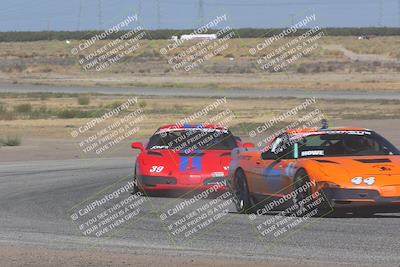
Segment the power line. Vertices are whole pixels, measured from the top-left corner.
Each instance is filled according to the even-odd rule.
[[[157,0],[156,4],[157,4],[157,28],[160,29],[161,27],[161,13],[160,4],[160,0]]]
[[[400,0],[398,0],[398,27],[400,27]]]
[[[77,30],[80,31],[81,24],[82,8],[82,0],[79,0],[79,4],[78,15]]]

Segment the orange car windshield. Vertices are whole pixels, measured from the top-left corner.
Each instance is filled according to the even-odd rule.
[[[390,155],[399,155],[400,153],[398,149],[388,141],[381,136],[373,132],[365,131],[352,132],[341,131],[339,132],[331,131],[314,133],[307,135],[295,135],[291,136],[292,143],[296,143],[298,157],[314,157],[345,156]]]

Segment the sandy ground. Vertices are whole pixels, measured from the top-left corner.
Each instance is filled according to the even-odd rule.
[[[114,253],[109,251],[93,250],[71,250],[51,249],[43,247],[13,246],[0,246],[0,262],[2,267],[28,266],[33,267],[50,267],[57,266],[61,267],[80,266],[125,266],[146,267],[150,266],[157,267],[169,267],[182,266],[199,267],[203,266],[226,267],[242,267],[252,265],[274,267],[286,267],[294,265],[282,264],[276,262],[272,263],[267,260],[241,259],[216,257],[180,256],[160,256],[155,253],[155,255],[140,255],[133,253]],[[306,266],[318,266],[316,265],[295,265],[299,267]]]

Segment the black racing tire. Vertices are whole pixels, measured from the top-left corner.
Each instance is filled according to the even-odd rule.
[[[252,204],[248,187],[247,179],[243,171],[242,170],[238,170],[235,174],[234,179],[234,194],[236,199],[235,204],[238,213],[245,214],[253,213],[252,212]]]
[[[298,190],[301,188],[309,183],[310,183],[310,178],[308,174],[305,169],[300,169],[296,174],[294,178],[294,190],[299,192],[292,197],[293,207],[293,211],[294,215],[301,217],[305,215],[307,212],[305,205],[307,202],[305,201],[306,199],[311,197],[312,193],[310,187],[306,188],[306,190]]]
[[[133,189],[131,195],[132,193],[132,195],[142,191],[143,190],[140,190],[137,177],[136,172],[136,166],[135,169],[133,177],[133,182],[134,184]]]

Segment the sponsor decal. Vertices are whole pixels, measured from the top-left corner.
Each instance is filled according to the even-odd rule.
[[[168,149],[170,147],[166,146],[162,146],[154,145],[156,146],[152,146],[151,149],[152,150],[164,149]]]
[[[212,175],[211,176],[215,178],[218,177],[224,177],[224,172],[214,172],[210,174]]]
[[[324,154],[324,150],[312,150],[310,151],[303,151],[301,152],[301,156],[323,156]]]

